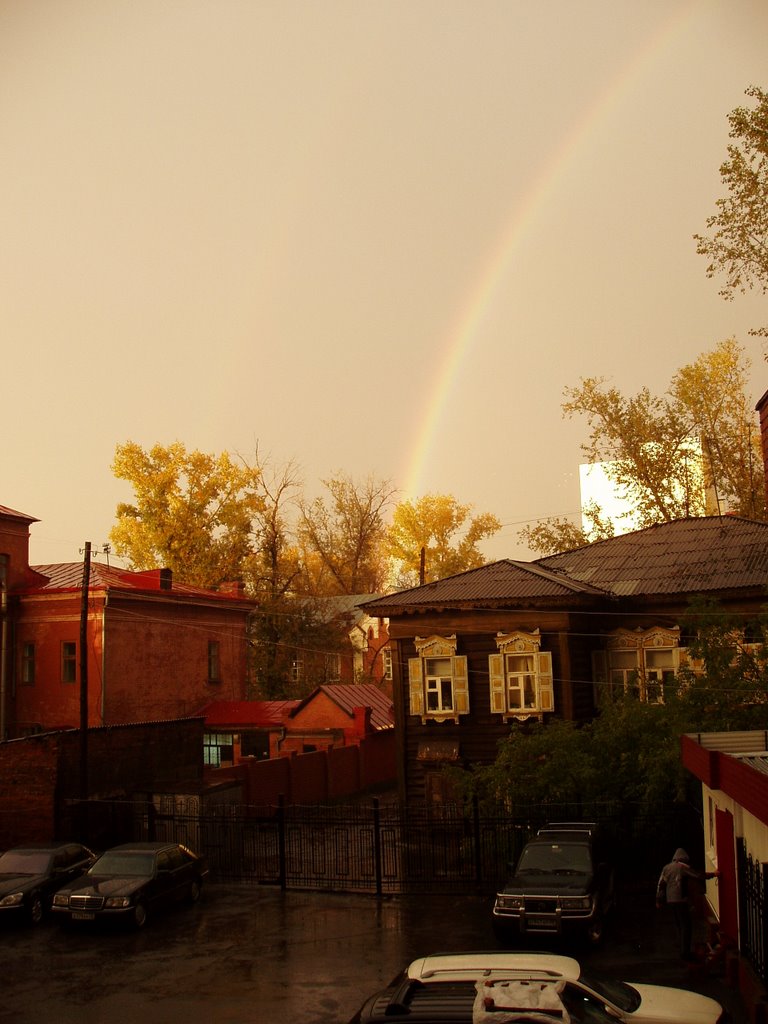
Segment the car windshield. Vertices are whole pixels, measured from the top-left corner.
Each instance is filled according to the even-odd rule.
[[[26,874],[33,875],[44,874],[48,872],[51,860],[51,854],[43,851],[25,850],[15,850],[4,853],[0,858],[0,874]]]
[[[579,979],[580,983],[602,998],[612,1003],[624,1012],[634,1012],[640,1006],[641,996],[632,986],[620,981],[593,976],[582,972]]]
[[[516,872],[561,873],[576,872],[585,874],[591,872],[591,865],[589,849],[582,844],[553,843],[551,844],[537,844],[526,847],[523,851]]]
[[[120,851],[116,852],[107,852],[100,857],[91,868],[88,873],[92,875],[141,876],[151,876],[154,871],[155,855],[151,852],[143,852]]]

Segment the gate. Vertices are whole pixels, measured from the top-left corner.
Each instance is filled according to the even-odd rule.
[[[502,883],[528,838],[547,820],[587,820],[600,822],[615,853],[614,862],[625,884],[652,889],[660,869],[678,844],[694,850],[702,829],[696,810],[689,805],[664,806],[650,813],[629,807],[540,807],[519,809],[518,814],[449,804],[414,807],[374,799],[352,804],[300,806],[284,804],[265,807],[203,803],[198,797],[158,796],[135,802],[103,801],[73,802],[64,809],[61,834],[77,836],[97,850],[128,841],[161,840],[180,842],[205,855],[214,880],[257,883],[287,888],[382,894],[466,891],[492,892]]]

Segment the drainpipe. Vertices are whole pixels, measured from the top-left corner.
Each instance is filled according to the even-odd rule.
[[[7,586],[7,575],[8,555],[3,553],[0,557],[0,617],[1,621],[0,634],[0,741],[5,741],[7,733],[6,708],[7,692],[7,647],[8,625],[7,621],[8,609]]]
[[[106,695],[106,646],[107,642],[106,631],[106,619],[109,600],[109,590],[107,589],[105,593],[102,609],[102,642],[101,665],[101,706],[100,711],[101,725],[105,725]]]

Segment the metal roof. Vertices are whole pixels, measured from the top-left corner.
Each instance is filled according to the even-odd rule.
[[[212,590],[183,583],[172,577],[169,589],[161,586],[159,573],[131,572],[121,568],[112,567],[96,561],[91,561],[89,575],[89,590],[107,589],[154,593],[219,600],[234,600],[240,603],[247,603],[250,599],[238,597],[229,592]],[[25,593],[47,593],[59,590],[78,590],[82,588],[83,576],[83,562],[71,562],[36,565],[29,567],[46,578],[46,582],[21,587]]]
[[[768,523],[731,516],[687,518],[653,526],[570,551],[539,559],[536,564],[564,574],[570,579],[589,583],[619,596],[687,594],[768,587]]]
[[[215,701],[204,706],[194,717],[204,717],[206,727],[277,727],[281,725],[288,716],[291,710],[299,704],[299,700],[276,700],[272,701]]]
[[[385,596],[362,605],[370,614],[387,615],[389,609],[425,608],[448,604],[453,606],[506,603],[518,600],[545,599],[560,601],[584,594],[605,596],[605,592],[592,584],[572,579],[565,574],[552,572],[547,568],[533,563],[511,560],[501,560],[414,588]]]
[[[325,684],[320,686],[300,702],[291,712],[292,718],[319,693],[323,693],[352,718],[355,708],[367,707],[371,709],[371,726],[378,731],[394,728],[392,699],[373,684]]]
[[[687,518],[665,523],[530,562],[502,560],[415,588],[391,594],[363,604],[365,611],[382,616],[440,607],[482,607],[546,601],[554,604],[584,596],[609,597],[690,594],[768,588],[768,523],[729,516]]]

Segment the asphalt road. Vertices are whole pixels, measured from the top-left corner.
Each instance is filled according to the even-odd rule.
[[[23,1024],[285,1024],[344,1024],[369,994],[387,984],[407,961],[428,952],[496,948],[490,922],[490,902],[485,898],[440,896],[384,899],[319,893],[283,892],[270,888],[215,885],[210,885],[197,906],[182,906],[150,921],[143,930],[64,928],[51,919],[36,929],[0,921],[2,985],[0,1020]],[[705,992],[728,1006],[736,1024],[746,1024],[742,1002],[721,977],[702,977],[677,959],[672,928],[653,910],[653,894],[626,902],[600,950],[568,949],[595,970],[629,980],[675,985]]]

